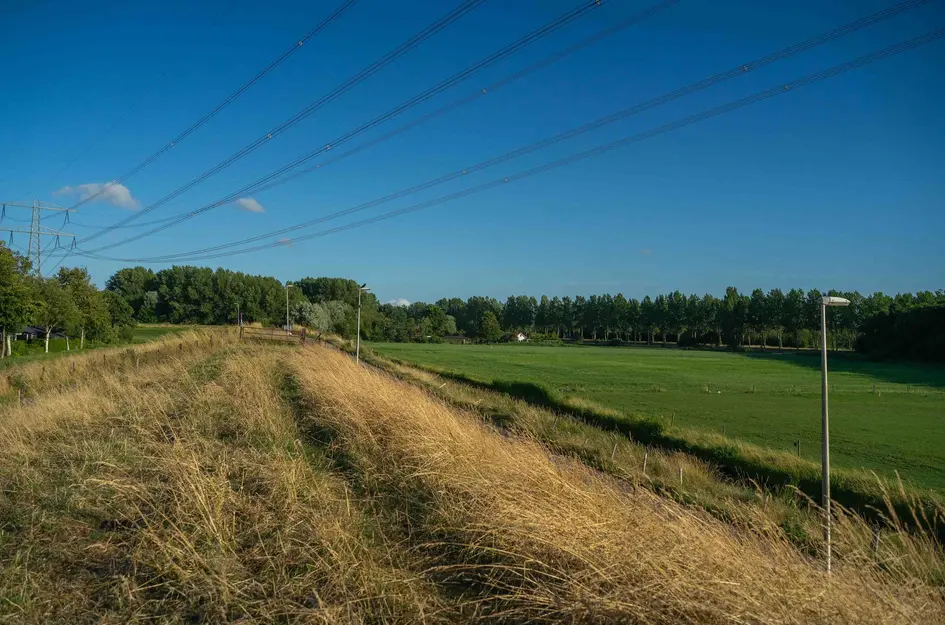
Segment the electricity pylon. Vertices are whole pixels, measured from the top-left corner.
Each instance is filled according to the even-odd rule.
[[[12,243],[14,233],[29,234],[28,256],[32,260],[34,270],[37,276],[42,277],[42,237],[55,237],[57,248],[61,247],[60,238],[72,238],[71,247],[75,247],[75,235],[51,228],[46,227],[41,224],[42,215],[43,211],[61,212],[65,214],[64,224],[69,222],[69,214],[76,211],[72,209],[63,208],[53,204],[34,200],[31,205],[21,204],[14,202],[8,202],[2,203],[2,213],[0,213],[0,226],[6,217],[6,209],[10,207],[31,209],[32,212],[29,229],[21,228],[6,228],[0,227],[0,232],[10,232],[10,243]]]

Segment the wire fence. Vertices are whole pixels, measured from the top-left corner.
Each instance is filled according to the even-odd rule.
[[[256,341],[274,343],[297,344],[305,344],[306,341],[311,339],[304,328],[301,331],[293,333],[293,331],[275,327],[265,328],[260,328],[241,326],[239,334],[240,341]]]

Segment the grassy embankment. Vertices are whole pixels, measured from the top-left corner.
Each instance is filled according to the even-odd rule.
[[[44,352],[44,340],[36,339],[27,353],[15,354],[11,357],[0,359],[0,371],[25,363],[49,360],[79,352],[79,341],[74,339],[70,341],[67,349],[67,341],[63,339],[50,339],[49,352]],[[146,324],[135,327],[133,336],[130,343],[135,345],[153,341],[169,334],[178,334],[196,329],[196,326],[174,325]],[[120,347],[123,344],[100,344],[87,340],[84,349],[89,350]]]
[[[545,447],[526,437],[506,436],[482,424],[477,415],[459,413],[414,386],[393,382],[386,375],[358,366],[339,353],[316,347],[292,356],[291,365],[314,436],[328,446],[330,456],[359,490],[379,500],[392,523],[431,562],[428,571],[439,584],[476,603],[479,615],[514,621],[547,620],[582,622],[907,622],[916,618],[943,619],[941,590],[930,589],[896,560],[879,567],[867,549],[847,552],[830,580],[775,526],[758,526],[753,530],[721,522],[697,510],[605,476],[560,455],[550,455]],[[839,533],[869,528],[848,518],[849,525]]]
[[[763,406],[773,424],[815,420],[780,408],[785,398],[776,390],[790,379],[791,393],[799,394],[815,416],[819,410],[819,394],[799,384],[806,376],[817,380],[816,372],[807,374],[796,365],[729,354],[696,354],[650,350],[616,350],[601,348],[553,348],[429,346],[384,345],[380,347],[383,354],[397,354],[400,362],[448,360],[456,367],[446,371],[443,364],[421,366],[435,374],[482,388],[504,392],[549,409],[568,414],[605,429],[620,431],[636,440],[665,450],[685,452],[717,467],[738,479],[751,479],[777,490],[785,485],[796,486],[812,498],[819,499],[820,485],[819,457],[810,459],[736,438],[729,427],[724,437],[721,432],[686,425],[690,413],[699,412],[733,419],[737,404],[743,400],[757,411]],[[888,377],[895,375],[885,367],[868,363],[855,363],[861,370],[843,375],[843,364],[831,385],[832,407],[834,395],[862,395],[853,401],[884,401],[889,408],[905,398],[921,398],[923,409],[919,414],[904,410],[899,425],[889,439],[913,439],[931,476],[944,469],[935,459],[942,454],[941,448],[928,444],[943,426],[940,412],[931,409],[945,404],[937,392],[926,389],[924,393],[888,392],[893,383],[885,382],[887,390],[873,397],[870,377],[862,371],[872,365]],[[941,510],[938,493],[927,493],[911,487],[902,492],[894,476],[883,474],[881,479],[869,471],[844,468],[842,459],[834,471],[833,496],[842,504],[870,515],[873,508],[886,510],[890,501],[911,525],[930,525],[922,519],[913,519],[909,507],[917,507],[933,518]],[[648,395],[651,401],[679,402],[678,394],[693,401],[687,412],[675,416],[622,411],[585,398],[598,388],[607,388],[609,393]],[[880,421],[858,423],[847,412],[846,419],[833,420],[832,447],[848,445],[851,437],[874,442],[891,429]],[[687,363],[705,361],[710,363],[719,358],[730,367],[740,367],[738,381],[717,371],[709,393],[686,387],[693,378],[710,379],[706,370],[680,371]],[[638,369],[622,387],[615,383],[621,366]],[[562,391],[585,383],[592,388],[579,395],[569,395]],[[715,400],[730,396],[732,407],[723,413]],[[935,384],[937,369],[924,372],[926,384]],[[737,386],[750,382],[752,392],[736,393]],[[562,362],[555,357],[584,359],[583,363]],[[550,362],[534,363],[546,351]],[[945,529],[945,518],[936,531],[941,535]],[[584,364],[588,370],[566,368]],[[549,385],[549,381],[564,384],[560,388]],[[465,354],[457,350],[473,349]]]
[[[616,481],[511,432],[504,436],[472,414],[457,412],[420,390],[374,372],[329,349],[232,345],[233,334],[203,332],[137,348],[148,352],[72,368],[68,358],[30,381],[29,401],[0,408],[0,622],[80,622],[459,622],[535,620],[589,622],[934,622],[945,619],[945,598],[921,571],[922,546],[887,559],[840,537],[841,556],[831,579],[775,525],[727,523],[623,481]],[[869,535],[869,529],[853,521],[837,533]],[[759,506],[745,503],[744,519]]]

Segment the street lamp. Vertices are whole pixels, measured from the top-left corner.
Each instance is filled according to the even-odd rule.
[[[826,310],[828,306],[844,307],[849,305],[850,301],[842,297],[830,296],[822,296],[822,330],[821,334],[822,354],[822,500],[825,516],[826,566],[827,573],[831,572],[831,520],[829,442],[828,399],[827,364],[827,337]]]
[[[359,363],[360,343],[360,331],[361,309],[361,293],[364,292],[370,291],[370,287],[366,287],[366,283],[359,285],[358,298],[357,332],[356,353],[356,363]]]
[[[286,293],[286,324],[285,329],[287,334],[291,334],[289,316],[289,289],[295,285],[287,282],[285,287]]]

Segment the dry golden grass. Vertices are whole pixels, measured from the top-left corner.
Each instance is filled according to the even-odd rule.
[[[790,489],[771,494],[755,484],[743,485],[733,481],[708,464],[686,454],[643,445],[579,419],[575,419],[497,392],[475,387],[430,371],[385,358],[365,349],[361,358],[398,378],[419,385],[452,405],[479,415],[486,421],[537,440],[557,453],[577,458],[589,466],[682,503],[698,507],[729,523],[765,536],[774,533],[778,539],[787,538],[810,555],[824,552],[822,511],[802,493]],[[909,501],[910,494],[900,485],[893,485],[898,489],[886,496],[885,523],[879,534],[859,516],[833,503],[837,522],[844,530],[833,534],[834,558],[861,560],[872,551],[871,562],[898,578],[919,577],[940,585],[945,584],[945,556],[932,531],[916,532],[917,527],[933,528],[945,520],[939,508],[939,519],[907,519],[909,525],[896,518],[892,501]],[[870,488],[888,487],[878,479]],[[914,500],[913,511],[923,509],[919,502]]]
[[[313,423],[330,428],[335,437],[334,444],[355,467],[365,488],[402,503],[410,534],[438,566],[430,567],[429,574],[474,594],[479,617],[517,621],[692,623],[924,623],[945,621],[943,593],[902,569],[886,573],[873,564],[868,553],[849,553],[829,578],[776,530],[763,535],[741,531],[701,513],[641,489],[632,490],[573,461],[553,456],[535,441],[504,438],[469,415],[460,414],[416,388],[354,363],[333,349],[313,348],[291,357],[293,368],[311,405]]]
[[[732,503],[734,523],[724,523],[691,506],[652,493],[636,475],[614,479],[509,431],[505,434],[423,392],[323,347],[232,345],[231,339],[175,336],[162,347],[100,367],[90,361],[73,372],[68,358],[37,376],[35,369],[24,375],[29,402],[0,406],[0,623],[236,622],[241,623],[385,623],[506,621],[694,623],[939,622],[945,619],[943,594],[912,573],[927,554],[903,536],[880,547],[881,568],[862,546],[870,530],[854,518],[840,517],[837,532],[845,551],[835,574],[828,578],[765,517],[740,521],[760,508]],[[614,455],[615,466],[637,462],[637,448],[625,441]],[[664,456],[668,475],[686,457]],[[548,427],[543,413],[534,412],[530,428]]]
[[[368,623],[440,621],[446,605],[429,584],[409,568],[410,555],[375,531],[343,481],[329,473],[317,451],[301,443],[289,405],[281,398],[277,363],[282,350],[239,347],[221,352],[204,341],[196,348],[177,351],[145,367],[95,376],[71,388],[46,390],[28,405],[0,408],[0,623],[123,623],[131,621],[268,623],[273,622]]]
[[[223,344],[231,344],[237,340],[238,334],[235,329],[222,327],[197,329],[181,333],[168,334],[152,341],[138,345],[101,348],[94,350],[76,350],[58,358],[19,364],[0,374],[0,396],[20,389],[27,398],[47,389],[69,387],[86,378],[112,375],[174,356],[182,356],[184,352],[199,352],[204,348],[219,347]]]

